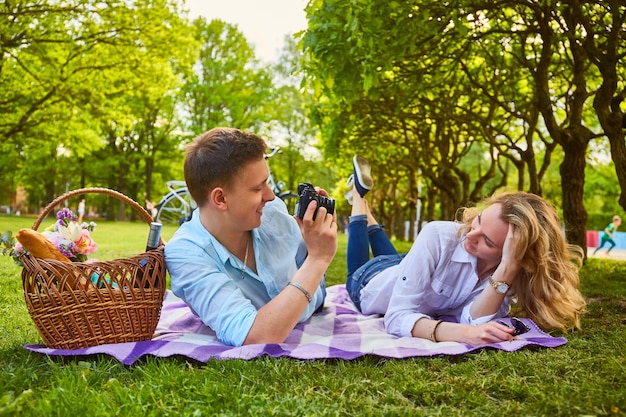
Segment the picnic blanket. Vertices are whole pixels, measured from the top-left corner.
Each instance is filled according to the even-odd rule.
[[[336,285],[328,288],[324,309],[296,327],[284,342],[279,344],[257,344],[238,347],[227,346],[219,341],[212,330],[203,324],[199,318],[193,314],[187,305],[170,291],[166,292],[160,320],[152,340],[146,341],[102,345],[74,350],[52,349],[40,344],[25,345],[26,349],[48,355],[73,356],[104,354],[112,356],[125,365],[130,365],[143,356],[150,355],[158,357],[184,356],[204,363],[212,359],[251,359],[266,355],[273,357],[287,357],[310,360],[315,359],[336,358],[350,360],[366,355],[373,355],[389,358],[400,358],[443,355],[459,355],[486,348],[514,351],[528,346],[541,347],[558,347],[568,342],[565,338],[551,336],[543,332],[529,319],[522,320],[531,327],[531,331],[519,336],[517,340],[506,342],[473,346],[456,342],[443,342],[435,343],[425,339],[393,336],[385,332],[382,315],[364,315],[358,312],[349,298],[344,285]]]

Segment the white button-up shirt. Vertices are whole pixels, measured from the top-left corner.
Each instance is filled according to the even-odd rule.
[[[510,300],[506,296],[500,308],[495,314],[476,318],[471,318],[470,307],[476,298],[488,284],[488,279],[479,280],[476,271],[477,259],[466,251],[457,234],[459,223],[436,221],[427,224],[419,234],[409,252],[399,264],[386,269],[374,277],[361,291],[361,309],[364,314],[385,314],[384,321],[387,333],[409,338],[416,321],[422,318],[439,318],[455,322],[475,325],[484,323],[496,317],[507,317],[510,307]]]

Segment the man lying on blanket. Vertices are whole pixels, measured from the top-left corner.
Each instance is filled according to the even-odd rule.
[[[283,342],[298,323],[307,319],[323,305],[326,294],[324,275],[337,250],[337,228],[336,215],[327,214],[327,208],[317,206],[317,202],[312,200],[301,219],[289,214],[284,203],[274,195],[267,183],[269,172],[265,156],[267,145],[259,136],[230,128],[215,128],[201,135],[188,145],[184,164],[185,180],[191,195],[198,205],[190,221],[182,224],[165,248],[165,261],[171,277],[172,291],[186,302],[205,324],[214,330],[220,341],[231,346]],[[326,191],[318,189],[319,194],[328,197]]]

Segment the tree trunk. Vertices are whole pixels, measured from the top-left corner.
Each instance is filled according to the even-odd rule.
[[[560,168],[562,189],[563,209],[563,217],[565,224],[565,230],[567,241],[581,247],[586,252],[587,245],[586,238],[587,212],[583,204],[584,188],[585,155],[588,141],[573,132],[569,131],[564,133],[565,140],[563,142],[564,158]]]

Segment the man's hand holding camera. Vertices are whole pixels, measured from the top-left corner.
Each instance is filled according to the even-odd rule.
[[[298,189],[299,201],[296,207],[296,215],[302,220],[310,202],[314,200],[317,202],[317,208],[325,207],[328,214],[334,214],[335,204],[335,200],[330,198],[325,190],[315,187],[308,183],[299,183]],[[313,216],[313,220],[315,220],[317,211],[316,209]]]
[[[333,258],[337,249],[337,222],[336,215],[334,211],[335,201],[330,198],[326,190],[315,187],[309,184],[301,184],[298,188],[300,200],[296,208],[296,214],[294,215],[300,227],[308,252],[308,257],[313,259],[318,258],[326,262],[330,262]]]

